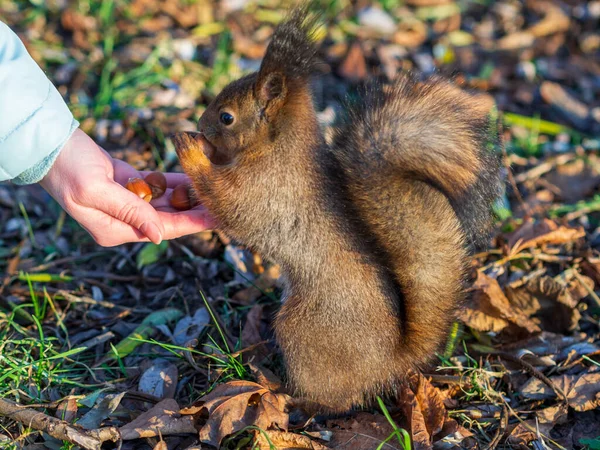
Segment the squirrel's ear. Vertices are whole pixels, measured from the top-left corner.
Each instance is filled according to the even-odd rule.
[[[287,92],[287,88],[284,75],[277,72],[270,72],[265,74],[259,73],[255,91],[256,96],[261,107],[266,110],[271,110],[278,109],[285,97]]]

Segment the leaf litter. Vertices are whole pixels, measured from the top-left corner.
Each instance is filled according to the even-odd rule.
[[[394,76],[403,70],[450,75],[464,87],[486,91],[501,112],[508,186],[490,247],[472,259],[469,295],[444,352],[420,373],[410,374],[384,404],[338,417],[307,416],[300,400],[285,390],[285,372],[271,332],[281,287],[279,267],[235,245],[219,232],[204,232],[156,246],[149,243],[102,250],[36,186],[0,185],[0,263],[5,270],[0,287],[0,396],[28,407],[21,415],[63,419],[58,429],[93,446],[116,439],[117,426],[125,448],[192,448],[217,447],[379,449],[403,447],[397,429],[405,429],[414,448],[599,448],[600,285],[600,183],[598,158],[600,127],[599,2],[507,1],[461,4],[448,0],[410,0],[352,4],[332,3],[325,8],[330,20],[321,49],[325,74],[313,87],[323,126],[334,123],[341,98],[365,78]],[[81,126],[112,154],[141,170],[180,170],[168,136],[176,131],[193,129],[206,104],[228,82],[257,67],[276,21],[283,16],[285,4],[140,0],[121,2],[95,1],[55,2],[0,2],[0,16],[15,30],[67,99]],[[28,431],[18,417],[0,408],[0,441],[59,448],[58,436]],[[88,427],[85,435],[76,424]]]

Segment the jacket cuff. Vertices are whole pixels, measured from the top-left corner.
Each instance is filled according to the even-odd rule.
[[[69,131],[64,139],[55,150],[35,165],[21,173],[21,174],[12,180],[13,183],[20,185],[34,184],[42,180],[49,171],[64,146],[73,133],[79,126],[79,122],[73,118]]]

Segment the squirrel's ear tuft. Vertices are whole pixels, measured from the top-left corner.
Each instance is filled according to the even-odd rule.
[[[314,0],[296,8],[291,12],[286,20],[277,26],[268,47],[259,72],[259,79],[264,78],[267,74],[277,72],[284,75],[287,80],[305,79],[313,72],[317,62],[316,57],[317,49],[315,41],[315,31],[320,19],[319,14],[309,11],[314,8]]]

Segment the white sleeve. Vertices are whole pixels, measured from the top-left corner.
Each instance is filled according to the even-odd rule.
[[[5,24],[0,21],[0,180],[12,180],[19,184],[30,184],[41,180],[50,168],[65,143],[79,124],[75,119],[60,94],[30,55],[17,35]]]

